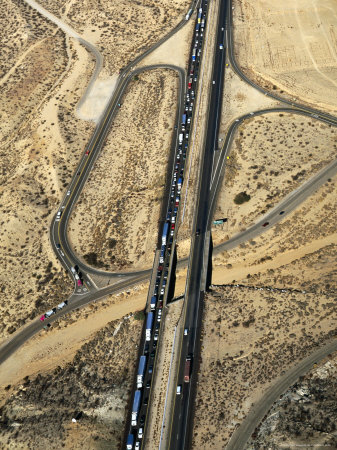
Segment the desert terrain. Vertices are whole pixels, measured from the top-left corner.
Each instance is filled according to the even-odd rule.
[[[193,448],[224,448],[235,428],[245,416],[251,406],[276,378],[315,348],[336,335],[336,318],[334,297],[327,294],[301,293],[288,290],[269,289],[240,286],[212,286],[210,293],[206,297],[204,314],[202,351],[195,409],[195,422]]]
[[[336,112],[336,96],[337,48],[336,44],[337,26],[334,0],[328,0],[307,2],[306,0],[286,0],[276,3],[272,0],[240,0],[233,2],[234,40],[235,57],[243,71],[256,83],[287,99],[297,101],[332,113]]]
[[[269,412],[267,416],[255,432],[246,449],[252,449],[268,448],[272,449],[298,447],[336,448],[337,444],[336,435],[336,417],[335,413],[336,407],[336,385],[337,365],[336,354],[332,354],[319,364],[314,367],[311,371],[288,390]]]
[[[173,70],[152,70],[135,76],[122,100],[122,105],[114,121],[104,147],[86,184],[80,199],[73,212],[69,226],[69,238],[78,256],[82,257],[92,264],[94,258],[97,266],[112,270],[144,268],[150,267],[153,261],[153,252],[156,247],[161,204],[163,199],[171,147],[171,142],[176,112],[176,104],[178,99],[179,79]]]
[[[131,314],[123,318],[110,322],[95,333],[73,354],[70,360],[66,362],[59,360],[56,367],[36,374],[23,376],[25,369],[21,374],[21,383],[5,387],[6,399],[1,402],[0,439],[1,447],[11,449],[26,448],[43,449],[48,447],[57,449],[62,447],[74,449],[81,448],[120,448],[123,437],[123,429],[136,362],[137,344],[140,336],[142,321],[136,320]],[[71,420],[77,418],[77,423]]]

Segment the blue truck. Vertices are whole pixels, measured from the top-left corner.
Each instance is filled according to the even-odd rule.
[[[192,54],[192,61],[195,61],[196,59],[196,50],[194,47]]]
[[[153,312],[149,312],[147,316],[146,329],[146,341],[150,341],[151,340],[151,336],[153,321]]]
[[[127,439],[127,443],[126,448],[128,450],[132,450],[133,448],[134,440],[134,436],[133,434],[129,434]]]
[[[177,186],[177,190],[179,194],[180,192],[182,187],[183,179],[181,176],[178,180]]]
[[[137,389],[139,389],[143,387],[143,378],[145,370],[146,362],[146,356],[142,355],[140,358],[137,375]]]
[[[137,426],[137,419],[139,411],[140,405],[141,395],[141,391],[136,389],[133,403],[132,412],[131,425],[133,426]]]
[[[169,224],[166,222],[164,225],[163,229],[162,240],[162,246],[166,246],[167,242],[167,238],[169,230]]]

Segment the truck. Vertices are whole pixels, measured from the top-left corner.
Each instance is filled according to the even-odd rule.
[[[183,133],[180,133],[179,136],[179,144],[182,144],[183,140]]]
[[[133,434],[129,434],[127,438],[127,442],[126,449],[128,450],[132,450],[133,448],[134,440],[134,436]]]
[[[183,114],[182,117],[182,125],[186,125],[186,116],[187,118],[186,114]]]
[[[141,391],[136,389],[135,394],[132,408],[132,412],[131,425],[133,426],[137,426],[137,419],[139,411],[140,405],[141,395]]]
[[[196,49],[194,48],[192,52],[192,61],[195,61],[196,59]]]
[[[191,363],[191,357],[189,354],[186,358],[184,372],[184,382],[187,383],[190,381]]]
[[[182,187],[183,179],[181,176],[178,180],[177,187],[178,192],[180,192]]]
[[[162,240],[162,246],[166,246],[167,242],[167,238],[169,230],[169,224],[167,221],[164,225],[163,229]]]
[[[153,312],[149,312],[147,316],[146,329],[146,341],[150,341],[151,340],[151,336],[153,321]]]
[[[186,21],[188,21],[191,16],[193,10],[191,9],[189,9],[189,10],[185,17]]]
[[[157,297],[156,296],[152,296],[151,299],[150,306],[151,310],[155,310],[157,299]]]
[[[143,387],[143,378],[145,370],[146,360],[146,356],[142,355],[140,358],[137,375],[137,389],[139,389]]]

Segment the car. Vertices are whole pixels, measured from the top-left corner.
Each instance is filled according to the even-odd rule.
[[[161,291],[161,295],[164,295],[165,291],[165,288],[162,288]]]
[[[71,272],[74,274],[76,274],[76,272],[75,267],[71,266],[73,267],[70,267]]]
[[[199,236],[200,235],[200,231],[199,227],[196,231],[196,236]]]
[[[282,211],[278,214],[282,215],[286,212],[284,211]]]
[[[174,231],[175,230],[171,229],[170,234],[171,237],[175,236],[174,235]]]
[[[83,284],[81,280],[79,278],[77,281],[77,286],[82,286]]]
[[[148,380],[146,384],[146,388],[149,389],[151,385],[151,380]]]
[[[56,217],[56,221],[59,221],[62,214],[62,211],[58,211]]]
[[[156,349],[157,345],[157,343],[155,340],[152,345],[153,349]]]
[[[189,111],[191,112],[193,108],[193,105],[189,107]]]
[[[160,323],[157,322],[155,325],[155,330],[158,330],[160,327]]]
[[[67,306],[68,302],[66,299],[65,301],[61,303],[58,305],[57,304],[57,309],[59,310],[65,308],[63,307]]]
[[[40,318],[40,321],[44,321],[46,318],[45,314],[44,316],[43,314]]]
[[[154,358],[155,356],[155,350],[153,350],[150,355],[151,358]]]
[[[182,385],[178,385],[177,387],[176,394],[179,395],[181,394],[182,389]]]
[[[215,80],[214,81],[213,79],[212,84],[215,85]]]
[[[186,133],[186,139],[190,138],[189,137],[189,133]]]
[[[265,222],[262,226],[265,227],[269,225],[269,222]]]
[[[168,271],[165,271],[164,274],[164,280],[167,280],[168,276]]]
[[[190,117],[187,119],[187,123],[190,124],[191,122],[191,118]]]
[[[52,324],[48,323],[44,326],[42,327],[46,330],[52,326],[50,325]]]
[[[88,150],[84,153],[87,155],[91,154],[90,153],[90,151]]]
[[[142,415],[140,419],[140,425],[144,425],[145,421],[145,415]]]
[[[147,397],[145,398],[143,403],[145,404],[143,405],[148,405],[148,402],[149,398]]]
[[[159,336],[159,334],[160,333],[156,332],[154,334],[154,341],[157,341]]]
[[[143,429],[141,426],[138,431],[138,438],[141,439],[143,438]]]
[[[184,336],[187,336],[188,334],[188,328],[185,328],[184,331]]]
[[[66,195],[68,195],[66,196],[70,195],[71,191],[69,190],[68,190]]]
[[[74,276],[77,281],[79,280],[79,278],[78,274],[75,273]]]
[[[158,311],[157,321],[160,322],[161,321],[162,311],[160,308]]]
[[[224,46],[223,48],[223,44],[220,44],[219,47],[220,50],[223,50]]]
[[[145,355],[149,353],[149,344],[147,341],[144,348],[144,353]]]
[[[171,229],[174,230],[175,228],[175,223],[172,223],[171,225]],[[173,219],[173,218],[172,217],[172,219]]]
[[[138,441],[136,441],[135,446],[135,450],[140,450],[140,442]]]
[[[153,364],[149,365],[149,369],[148,371],[151,375],[153,371],[153,365],[151,365]]]
[[[77,172],[78,177],[81,173],[80,170],[79,172]]]
[[[55,308],[51,310],[50,310],[45,313],[45,318],[48,318],[54,314],[55,314],[56,310],[56,308]],[[41,318],[40,319],[41,321]]]
[[[59,243],[56,243],[56,248],[58,249],[62,248],[61,247]]]
[[[163,300],[160,300],[159,303],[158,307],[161,308],[163,307]]]

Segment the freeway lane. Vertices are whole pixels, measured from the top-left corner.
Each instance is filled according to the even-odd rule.
[[[219,121],[221,114],[225,59],[225,50],[218,47],[224,42],[224,30],[226,23],[226,0],[222,0],[220,4],[215,53],[213,64],[213,71],[207,128],[203,157],[201,164],[201,175],[199,180],[197,214],[195,221],[195,229],[198,230],[193,242],[188,271],[188,284],[185,299],[185,322],[184,327],[189,329],[188,335],[183,337],[183,341],[180,350],[180,359],[177,385],[183,385],[181,396],[176,394],[172,421],[169,446],[171,450],[189,448],[191,441],[191,436],[193,425],[193,406],[195,394],[197,368],[199,353],[199,339],[202,303],[205,288],[201,283],[204,264],[204,257],[207,232],[209,228],[208,217],[210,202],[210,186],[214,153],[217,148]],[[185,363],[187,355],[192,355],[191,364],[192,368],[191,373],[190,383],[184,383],[184,373]]]

